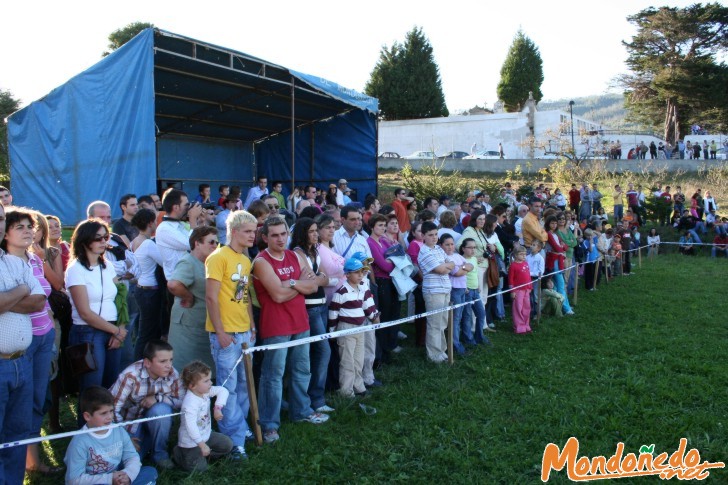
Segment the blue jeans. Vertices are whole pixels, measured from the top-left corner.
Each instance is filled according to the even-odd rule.
[[[132,483],[132,485],[144,485],[155,484],[158,477],[158,472],[154,467],[148,466],[142,466],[138,474],[136,479]]]
[[[31,420],[30,437],[36,437],[40,436],[40,429],[43,421],[47,390],[50,379],[50,368],[54,353],[53,349],[56,332],[54,327],[47,333],[40,336],[33,336],[32,342],[27,351],[25,357],[30,363],[32,369],[33,381],[32,422]]]
[[[565,314],[572,311],[568,298],[565,286],[564,274],[565,273],[561,272],[554,275],[553,279],[554,279],[555,288],[557,292],[564,296],[564,301],[562,305],[562,309]],[[553,270],[557,271],[561,270],[559,261],[555,261]]]
[[[149,421],[139,424],[133,437],[138,438],[141,446],[140,457],[142,460],[150,451],[152,454],[152,458],[155,463],[165,459],[169,459],[167,448],[172,422],[172,417]],[[172,407],[166,403],[157,403],[143,413],[142,417],[147,418],[166,415],[174,412]]]
[[[500,319],[505,318],[506,314],[504,305],[503,294],[497,294],[496,297],[496,316]],[[499,279],[499,283],[497,288],[497,292],[499,293],[503,290],[504,284],[504,278],[502,275]]]
[[[464,311],[467,307],[461,306],[453,310],[453,349],[459,354],[465,354],[465,348],[460,341],[460,336],[462,325]],[[450,305],[456,305],[465,302],[465,288],[451,288],[451,294]]]
[[[614,223],[616,224],[617,221],[621,221],[623,217],[623,205],[614,205]]]
[[[309,345],[299,345],[293,347],[266,351],[261,371],[258,402],[259,406],[259,423],[264,431],[277,430],[280,426],[280,413],[283,389],[283,376],[287,366],[287,357],[290,376],[288,394],[288,411],[290,418],[294,421],[302,420],[313,413],[310,400],[307,392],[311,376],[309,360]],[[308,337],[310,332],[307,330],[298,334],[270,337],[263,340],[262,345],[268,345],[298,340]]]
[[[311,405],[314,409],[322,406],[326,404],[324,395],[326,384],[328,366],[331,354],[331,348],[327,340],[324,340],[310,344],[310,371],[311,375],[308,393],[311,401]],[[326,325],[328,314],[328,310],[326,305],[321,305],[307,308],[309,318],[310,332],[310,336],[320,335],[326,333]]]
[[[696,242],[701,243],[702,243],[702,241],[696,230],[697,228],[697,226],[696,225],[696,229],[689,229],[688,231],[693,237]]]
[[[0,443],[21,440],[27,438],[31,429],[32,411],[32,406],[28,405],[33,401],[33,378],[30,360],[24,356],[13,360],[0,359],[0,425]],[[26,446],[17,446],[0,450],[0,483],[4,484],[19,485],[23,483],[25,472]]]
[[[162,335],[162,328],[161,315],[162,309],[163,289],[145,289],[135,286],[134,296],[139,310],[139,314],[136,341],[134,348],[134,361],[142,359],[144,348],[149,341],[153,339],[159,339]]]
[[[228,400],[223,413],[223,419],[218,422],[219,431],[232,439],[234,446],[245,446],[245,436],[249,428],[246,420],[248,416],[250,405],[244,364],[242,361],[235,367],[242,354],[242,343],[250,343],[251,331],[240,333],[232,333],[233,341],[228,347],[222,349],[215,333],[210,333],[209,336],[212,355],[216,368],[216,383],[219,387],[227,379],[224,386],[229,392]]]
[[[96,364],[96,370],[85,374],[79,377],[79,397],[83,390],[91,386],[100,386],[109,388],[113,385],[120,373],[121,349],[108,350],[108,344],[111,338],[111,334],[102,331],[86,325],[78,325],[74,324],[71,328],[69,338],[69,345],[74,345],[87,342],[92,344],[93,348],[93,354]],[[83,418],[82,413],[78,413],[78,420],[79,426],[83,426],[85,422]]]
[[[474,335],[472,337],[477,345],[478,344],[489,342],[489,338],[485,337],[483,332],[485,321],[485,309],[482,300],[479,300],[480,294],[477,288],[475,289],[469,289],[466,295],[466,301],[474,302],[470,307],[466,307],[469,314],[471,308],[475,318],[475,322],[476,322]],[[470,332],[471,325],[469,323],[466,332]]]

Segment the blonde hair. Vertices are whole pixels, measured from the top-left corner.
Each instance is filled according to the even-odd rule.
[[[232,232],[237,229],[241,228],[245,224],[254,224],[257,228],[257,218],[252,214],[244,210],[236,210],[229,214],[226,220],[226,234],[228,243],[232,240]]]

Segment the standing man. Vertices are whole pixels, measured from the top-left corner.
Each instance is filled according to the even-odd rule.
[[[542,201],[538,198],[534,196],[529,200],[529,212],[524,216],[522,224],[522,233],[524,245],[526,248],[531,247],[534,240],[537,240],[546,243],[548,239],[548,234],[541,225],[539,221],[542,207]]]
[[[251,263],[246,254],[247,249],[252,247],[255,241],[257,225],[257,219],[250,213],[243,211],[235,211],[226,220],[228,244],[217,249],[205,261],[206,283],[206,302],[207,312],[206,329],[209,333],[213,359],[216,367],[216,380],[218,386],[223,386],[229,391],[229,396],[223,417],[219,424],[220,432],[230,437],[233,443],[232,457],[238,459],[247,457],[244,446],[249,429],[246,421],[250,406],[244,365],[235,365],[242,356],[242,347],[244,343],[252,344],[255,340],[255,330],[252,325],[253,318],[249,292],[250,283]],[[236,372],[230,375],[234,367]]]
[[[580,192],[580,197],[581,207],[579,215],[580,220],[584,219],[588,219],[592,214],[592,195],[591,191],[586,183],[583,183]]]
[[[304,295],[313,294],[325,276],[321,277],[314,275],[305,262],[295,252],[285,249],[288,238],[288,228],[283,218],[274,217],[266,220],[262,229],[262,237],[268,247],[256,257],[253,270],[255,291],[261,307],[261,312],[258,330],[264,346],[303,339],[309,336],[310,330]],[[273,443],[279,439],[280,413],[283,390],[283,377],[288,363],[290,371],[288,395],[288,414],[294,422],[304,421],[320,425],[328,420],[328,415],[313,411],[308,393],[310,377],[309,343],[286,348],[267,350],[262,364],[258,400],[260,415],[259,421],[262,428],[265,443]]]
[[[282,192],[283,190],[283,185],[281,181],[274,181],[272,184],[272,191],[270,195],[274,196],[277,200],[279,207],[285,209],[286,207],[286,199]]]
[[[176,264],[189,250],[189,239],[191,232],[197,225],[198,218],[203,208],[198,204],[192,207],[185,192],[171,188],[166,191],[162,200],[163,209],[167,214],[157,228],[156,233],[156,240],[163,262],[163,270],[168,281],[170,280]],[[185,217],[189,217],[189,225],[184,221]]]
[[[613,200],[614,220],[615,223],[622,220],[624,208],[624,194],[619,183],[614,186]]]
[[[439,204],[438,200],[434,197],[427,197],[424,201],[424,208],[431,211],[436,217],[434,222],[439,228],[439,218],[437,217],[438,213]]]
[[[267,176],[259,176],[257,180],[257,185],[250,188],[244,203],[244,208],[247,210],[250,204],[255,200],[259,200],[264,195],[268,194],[267,183]]]
[[[629,208],[638,218],[638,222],[640,226],[644,225],[639,212],[639,194],[634,188],[634,186],[631,182],[628,186],[628,191],[626,192],[627,202]]]
[[[162,209],[162,205],[161,198],[155,193],[151,194],[149,194],[149,196],[152,200],[155,206],[156,212],[159,213]]]
[[[572,184],[571,189],[568,194],[569,196],[569,204],[570,210],[577,214],[578,214],[579,204],[581,199],[580,196],[580,191],[576,188],[576,184]]]
[[[410,231],[411,225],[407,211],[408,207],[414,199],[413,197],[407,197],[407,191],[403,188],[399,187],[394,190],[395,198],[392,203],[401,233],[407,233]]]
[[[674,210],[677,214],[682,215],[683,211],[684,211],[685,195],[682,193],[681,186],[677,186],[675,194],[673,194]]]
[[[131,225],[131,220],[138,211],[139,208],[136,195],[132,194],[126,194],[120,198],[120,206],[122,213],[122,217],[115,222],[112,227],[112,232],[119,235],[125,243],[128,248],[131,248],[131,241],[135,239],[139,233],[138,229]]]
[[[34,276],[29,265],[19,258],[7,254],[0,248],[0,389],[0,442],[4,443],[27,438],[30,430],[33,396],[33,374],[30,360],[24,355],[33,340],[32,323],[29,314],[43,311],[46,299],[45,294],[38,281]],[[24,477],[27,445],[0,449],[0,484],[22,485]],[[6,225],[4,205],[0,202],[0,240],[4,240]],[[5,188],[0,194],[4,198],[9,196],[9,191]]]
[[[304,195],[305,199],[303,199],[308,201],[310,206],[316,207],[320,209],[320,205],[316,203],[317,190],[316,187],[311,185],[306,185],[304,191]]]
[[[592,184],[593,191],[591,191],[592,203],[592,215],[597,215],[598,211],[602,206],[601,200],[603,196],[599,191],[596,184]]]
[[[346,205],[344,197],[344,193],[348,188],[348,180],[341,178],[343,179],[339,179],[338,184],[336,195],[336,202],[338,207],[340,208]]]

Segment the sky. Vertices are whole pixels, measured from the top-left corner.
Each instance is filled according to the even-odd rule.
[[[235,50],[293,69],[328,79],[362,92],[383,46],[404,40],[406,32],[419,25],[430,40],[440,72],[447,105],[451,113],[478,105],[492,107],[497,100],[496,90],[502,64],[515,35],[520,28],[539,47],[544,69],[543,97],[550,100],[608,93],[614,77],[625,72],[626,51],[621,42],[630,40],[636,29],[625,18],[647,7],[667,5],[643,0],[560,0],[549,2],[530,0],[497,2],[452,0],[448,1],[370,0],[361,3],[325,1],[249,1],[127,0],[120,2],[15,0],[3,6],[3,27],[0,31],[0,89],[9,90],[24,106],[96,63],[107,46],[110,32],[135,21],[149,22],[161,29]],[[695,2],[674,0],[668,5],[681,7]]]

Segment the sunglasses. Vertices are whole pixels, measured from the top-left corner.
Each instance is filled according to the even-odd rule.
[[[107,234],[103,236],[97,236],[92,239],[93,242],[106,242],[110,240],[110,235]]]
[[[278,205],[267,205],[267,207],[271,210],[276,210],[280,208],[280,206]]]
[[[219,241],[214,239],[209,241],[206,243],[210,245],[217,246],[219,243]]]

